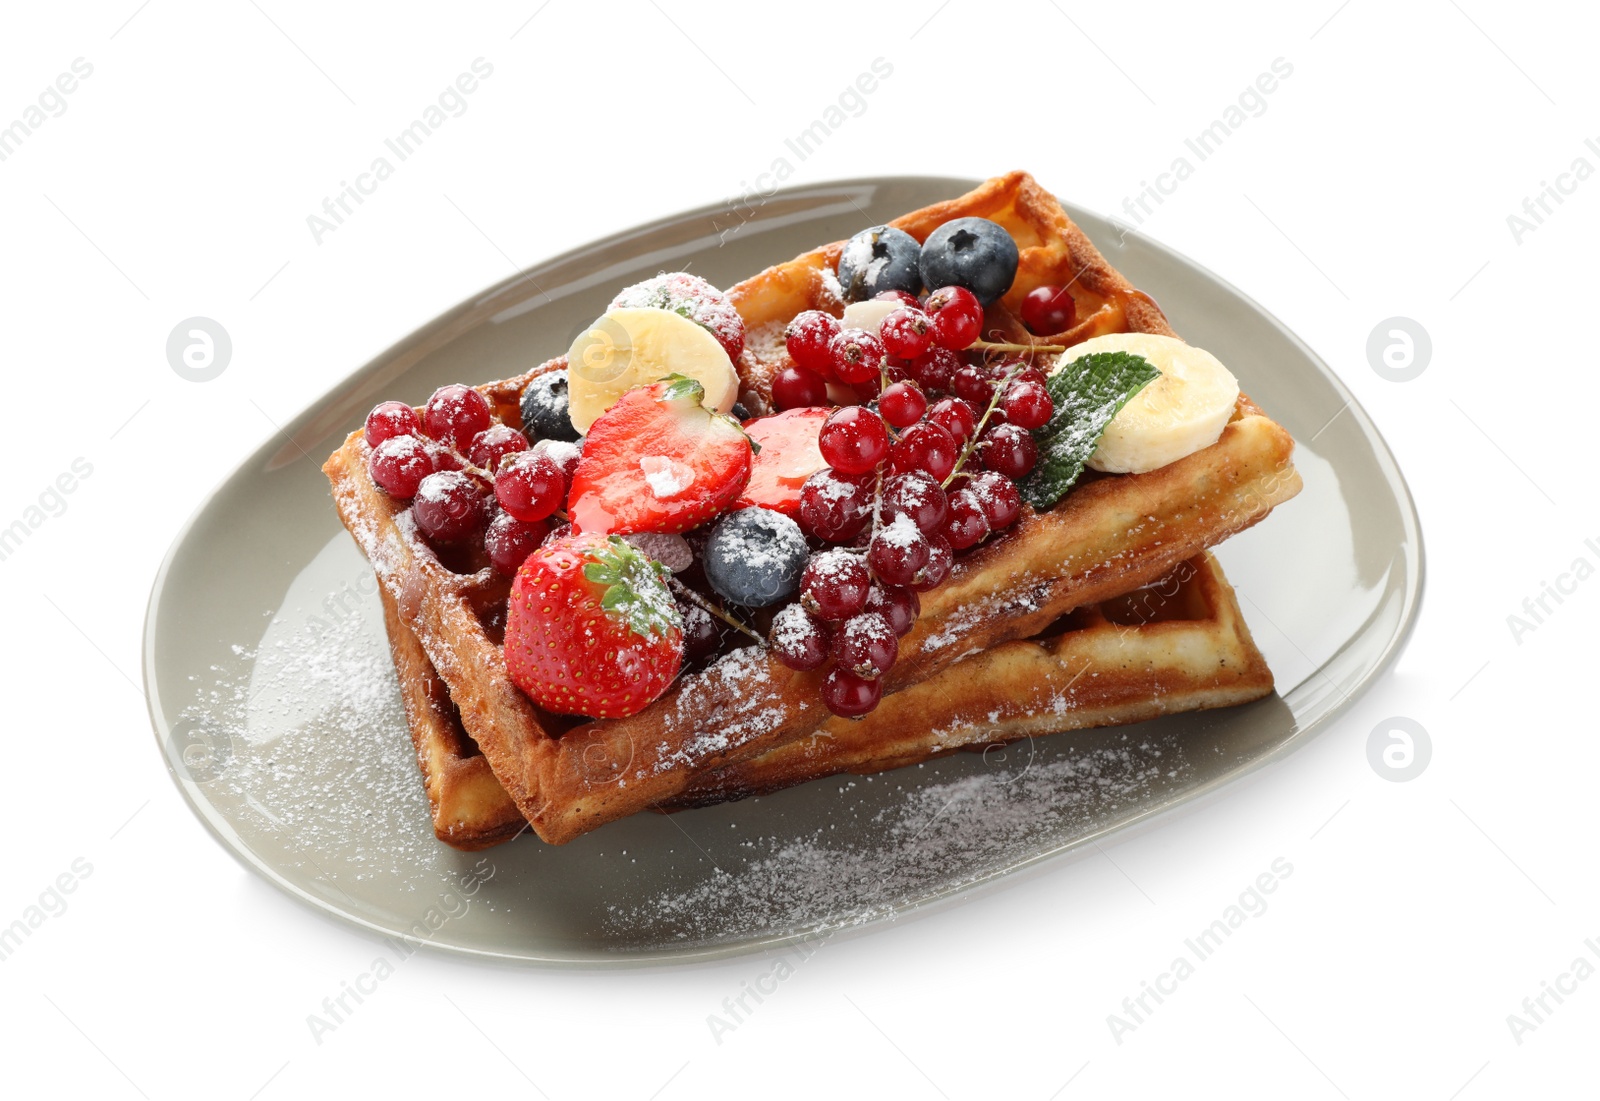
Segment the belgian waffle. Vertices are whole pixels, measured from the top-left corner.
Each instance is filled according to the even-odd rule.
[[[791,672],[759,648],[736,649],[699,672],[682,676],[661,699],[631,717],[583,722],[541,712],[511,683],[504,666],[497,609],[503,608],[506,584],[478,562],[443,562],[418,533],[408,509],[379,490],[367,474],[368,447],[357,430],[325,464],[337,508],[454,700],[462,724],[523,816],[544,840],[559,844],[614,819],[684,796],[703,776],[811,735],[828,718],[819,698],[820,674]],[[1089,476],[1048,513],[1025,511],[1014,527],[958,560],[947,582],[923,598],[922,613],[885,682],[888,694],[918,685],[965,658],[1039,634],[1074,608],[1107,600],[1155,581],[1198,552],[1257,522],[1300,490],[1289,434],[1243,396],[1217,443],[1149,474]],[[1013,289],[988,312],[985,335],[1031,341],[1011,311],[1030,288],[1047,283],[1069,284],[1083,321],[1049,340],[1069,345],[1110,331],[1173,333],[1157,306],[1111,268],[1053,198],[1023,173],[993,179],[964,197],[914,212],[892,223],[921,239],[946,220],[971,214],[991,218],[1011,232],[1022,252]],[[751,405],[764,408],[771,376],[788,361],[779,335],[785,322],[803,308],[843,309],[831,271],[841,248],[837,242],[767,270],[729,290],[750,332],[737,369]],[[504,422],[520,426],[517,396],[534,375],[565,366],[559,357],[520,377],[480,387]]]
[[[1274,681],[1242,618],[1232,589],[1214,558],[1204,553],[1183,563],[1167,577],[1134,593],[1073,611],[1033,638],[1006,643],[966,659],[921,683],[885,698],[883,705],[859,722],[833,718],[814,733],[750,759],[698,774],[686,789],[657,809],[681,809],[762,794],[840,772],[869,773],[904,766],[963,749],[986,749],[1024,738],[1134,722],[1162,715],[1245,703],[1270,694]],[[439,839],[458,848],[474,850],[500,843],[526,828],[526,822],[487,765],[419,644],[383,590],[387,624],[406,712]]]

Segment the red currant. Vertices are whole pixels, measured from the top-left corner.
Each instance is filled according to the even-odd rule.
[[[374,482],[389,495],[402,499],[409,499],[415,495],[422,480],[436,469],[431,452],[425,443],[414,435],[397,435],[384,440],[377,446],[369,460],[369,472]]]
[[[482,529],[486,514],[486,501],[477,483],[467,474],[457,471],[431,473],[420,482],[412,508],[417,525],[430,540],[439,543],[454,543],[465,539]]]
[[[879,580],[889,585],[904,586],[914,582],[930,556],[926,537],[909,517],[903,516],[877,530],[870,543],[867,557],[868,565]]]
[[[932,535],[941,531],[947,516],[947,496],[938,482],[921,470],[893,476],[884,482],[881,510],[883,520],[892,521],[901,515],[908,516],[924,535]]]
[[[1011,479],[1021,479],[1031,472],[1037,460],[1037,446],[1030,433],[1014,424],[1003,424],[986,430],[980,443],[983,465],[988,469],[1002,474]]]
[[[714,655],[721,649],[722,631],[718,621],[700,605],[687,600],[675,600],[683,621],[683,666],[688,667]]]
[[[874,612],[864,612],[846,621],[834,636],[833,651],[837,667],[866,679],[874,679],[891,669],[898,655],[897,636],[888,618]]]
[[[887,352],[902,359],[913,360],[924,354],[932,344],[931,319],[918,308],[902,308],[891,312],[879,325],[879,335]]]
[[[367,416],[364,428],[364,437],[367,444],[374,448],[386,440],[395,436],[416,434],[420,428],[420,421],[412,407],[400,401],[385,401],[374,407]]]
[[[843,543],[855,538],[864,528],[871,515],[873,486],[871,478],[849,477],[830,469],[824,469],[811,475],[802,487],[800,501],[799,518],[803,529],[812,537],[828,542]]]
[[[942,482],[953,471],[959,449],[951,433],[937,424],[925,421],[909,428],[891,450],[889,461],[890,470],[897,474],[921,471],[929,475],[937,482]]]
[[[964,550],[980,542],[989,532],[988,520],[980,502],[969,487],[951,494],[949,500],[949,514],[943,534],[954,551]]]
[[[942,534],[929,538],[930,553],[929,559],[918,578],[910,587],[915,592],[926,592],[936,588],[946,580],[953,566],[953,549],[948,539]]]
[[[572,480],[582,455],[582,448],[577,444],[565,441],[543,439],[534,445],[533,450],[548,454],[560,470],[567,482]]]
[[[928,420],[943,427],[949,432],[959,445],[964,446],[972,437],[975,431],[978,418],[978,414],[967,401],[957,398],[945,398],[934,404],[928,415]]]
[[[1043,371],[1034,366],[1027,366],[1013,376],[1013,382],[1032,382],[1044,388],[1047,384],[1047,377]]]
[[[897,637],[904,637],[913,627],[920,612],[920,599],[912,588],[879,585],[874,587],[865,607],[865,612],[881,614],[889,623]]]
[[[771,390],[774,404],[779,411],[797,408],[824,405],[828,404],[827,384],[825,379],[814,371],[791,364],[779,371],[773,380]]]
[[[422,419],[423,428],[429,436],[460,451],[465,451],[470,441],[492,423],[491,411],[488,403],[481,393],[469,387],[452,383],[436,390],[425,407]]]
[[[952,381],[952,389],[959,398],[978,408],[983,408],[987,406],[993,394],[994,384],[983,368],[976,366],[966,366],[957,371]]]
[[[889,437],[881,416],[864,406],[847,406],[832,413],[823,424],[818,437],[818,448],[824,460],[836,470],[846,474],[863,474],[874,470],[889,451]]]
[[[842,329],[830,342],[834,372],[840,380],[850,384],[864,383],[878,374],[884,357],[884,346],[876,335],[863,329]]]
[[[1007,390],[1002,405],[1008,422],[1021,428],[1030,430],[1041,428],[1048,423],[1054,412],[1053,403],[1045,387],[1036,381],[1020,380],[1012,382]]]
[[[521,432],[503,424],[494,424],[473,438],[466,454],[473,465],[492,473],[506,455],[527,450],[529,446],[527,439]]]
[[[798,603],[791,603],[780,610],[774,618],[769,637],[769,645],[780,662],[789,668],[803,672],[820,668],[828,659],[831,648],[829,633],[825,625],[810,614]]]
[[[800,585],[801,600],[806,610],[825,620],[838,621],[849,619],[863,610],[871,588],[871,577],[862,556],[842,549],[828,549],[812,555],[802,574]]]
[[[959,354],[945,348],[934,346],[912,363],[911,375],[928,391],[939,391],[946,390],[950,387],[953,376],[962,365]]]
[[[531,523],[548,518],[562,506],[567,490],[566,479],[556,461],[547,450],[534,450],[516,453],[503,461],[494,481],[495,495],[501,506],[516,519]]]
[[[883,391],[879,399],[879,409],[886,421],[898,428],[906,428],[921,420],[927,408],[927,399],[915,382],[895,382]]]
[[[983,307],[971,291],[959,286],[948,286],[932,291],[923,307],[932,320],[931,332],[934,342],[940,346],[955,351],[960,351],[970,346],[979,336],[983,318]]]
[[[788,325],[785,331],[786,349],[796,365],[828,378],[833,376],[833,355],[830,345],[832,340],[840,331],[839,321],[827,313],[816,310],[808,310],[797,315]]]
[[[529,554],[540,546],[549,530],[549,522],[526,523],[516,519],[506,512],[500,510],[489,523],[484,536],[485,548],[496,570],[505,576],[514,576]]]
[[[430,439],[425,441],[426,446],[435,470],[446,471],[457,471],[462,470],[465,464],[464,458],[454,449],[450,445]]]
[[[822,698],[829,711],[842,717],[857,718],[863,716],[876,708],[882,697],[882,685],[875,679],[862,678],[844,669],[835,668],[825,677],[822,688]]]
[[[1020,310],[1023,322],[1034,335],[1046,335],[1060,333],[1072,328],[1076,323],[1076,308],[1074,299],[1066,288],[1054,285],[1036,287],[1024,297]]]
[[[914,309],[919,309],[921,304],[917,296],[908,291],[893,289],[880,292],[873,297],[877,300],[898,302],[902,306]]]
[[[977,499],[984,512],[991,531],[1000,531],[1015,523],[1020,513],[1021,497],[1015,483],[1002,474],[992,471],[983,471],[972,476],[967,487]]]

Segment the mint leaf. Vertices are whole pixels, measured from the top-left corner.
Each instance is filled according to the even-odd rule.
[[[1046,387],[1056,410],[1049,423],[1032,433],[1040,451],[1035,469],[1019,486],[1024,500],[1039,512],[1054,506],[1074,485],[1109,422],[1130,398],[1160,376],[1160,371],[1141,356],[1121,351],[1089,354],[1064,364],[1047,380]]]

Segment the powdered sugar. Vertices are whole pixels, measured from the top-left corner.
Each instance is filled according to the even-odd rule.
[[[880,526],[875,538],[883,541],[886,545],[903,549],[908,548],[923,540],[922,533],[910,516],[903,513],[894,518],[890,523]]]
[[[385,642],[374,577],[341,535],[300,575],[256,646],[234,645],[234,658],[196,680],[196,697],[173,726],[191,752],[180,752],[180,774],[204,784],[209,800],[227,805],[282,850],[281,862],[312,865],[322,879],[359,881],[377,876],[412,876],[437,846],[406,730],[393,664]]]
[[[683,942],[717,939],[736,929],[741,937],[837,929],[889,916],[931,895],[959,891],[1049,850],[1085,840],[1112,817],[1129,815],[1158,802],[1189,770],[1175,740],[1135,730],[1089,732],[991,747],[981,757],[968,755],[871,777],[822,780],[797,791],[744,804],[744,817],[767,822],[784,821],[780,806],[808,827],[803,834],[781,830],[720,845],[706,818],[685,818],[685,826],[720,870],[638,904],[613,906],[606,920],[614,930],[667,927]]]
[[[799,603],[792,603],[782,608],[773,619],[771,636],[773,644],[778,650],[792,650],[803,646],[815,630],[812,620]]]
[[[660,499],[667,499],[680,495],[695,482],[694,471],[687,465],[665,456],[641,456],[637,462],[653,495]]]

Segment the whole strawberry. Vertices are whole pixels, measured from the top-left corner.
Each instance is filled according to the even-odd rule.
[[[540,707],[555,713],[611,718],[635,714],[659,697],[676,677],[683,657],[683,620],[665,583],[666,571],[619,538],[579,534],[552,542],[530,554],[515,577],[509,602],[504,643],[505,662],[512,681]]]

